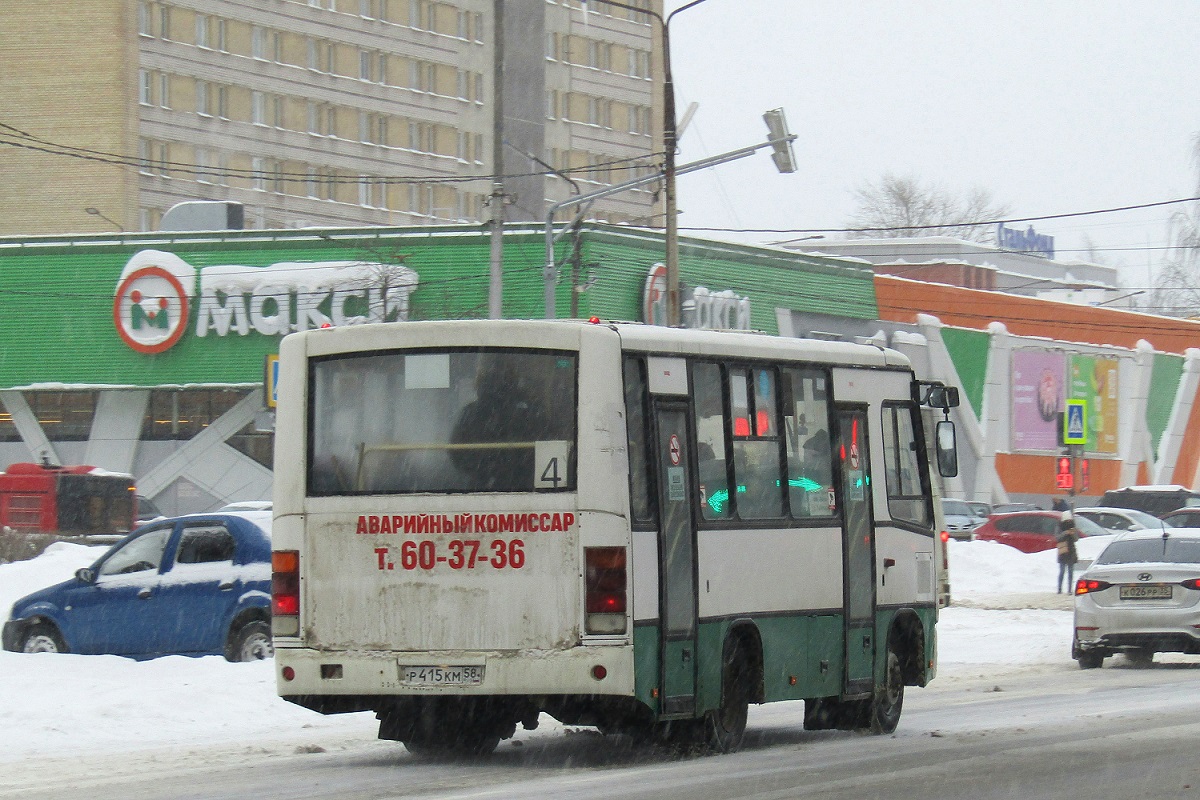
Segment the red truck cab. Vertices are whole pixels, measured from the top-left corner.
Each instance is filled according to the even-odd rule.
[[[0,524],[18,531],[81,535],[125,533],[133,529],[136,516],[136,487],[132,475],[112,472],[88,465],[63,466],[50,464],[18,463],[9,466],[0,476]]]

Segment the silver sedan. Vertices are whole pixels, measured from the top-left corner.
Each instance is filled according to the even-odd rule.
[[[1149,664],[1156,652],[1200,653],[1200,529],[1168,528],[1164,530],[1144,530],[1121,534],[1113,539],[1075,584],[1074,634],[1072,655],[1083,669],[1099,668],[1107,656],[1120,652],[1136,663]]]

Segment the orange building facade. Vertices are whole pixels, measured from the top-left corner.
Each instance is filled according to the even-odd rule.
[[[1108,490],[1134,484],[1174,484],[1200,489],[1200,346],[1200,322],[931,283],[879,274],[875,280],[879,320],[917,328],[922,335],[919,345],[899,343],[933,377],[961,387],[965,402],[956,410],[963,474],[946,484],[947,495],[990,502],[1031,501],[1044,505],[1069,491],[1058,488],[1057,458],[1065,452],[1060,436],[1067,404],[1083,410],[1086,442],[1075,450],[1087,461],[1086,477],[1077,471],[1073,491],[1080,505]]]

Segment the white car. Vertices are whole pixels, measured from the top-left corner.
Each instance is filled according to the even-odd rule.
[[[1088,507],[1075,509],[1074,514],[1078,517],[1082,517],[1088,519],[1109,531],[1115,533],[1148,529],[1161,531],[1164,526],[1164,522],[1157,517],[1145,512],[1134,509],[1110,507]],[[1168,522],[1166,527],[1172,527]]]
[[[269,500],[255,500],[253,501],[242,501],[231,503],[218,509],[218,513],[252,511],[271,511],[273,503]]]
[[[1200,654],[1200,530],[1167,528],[1163,530],[1143,530],[1115,536],[1076,583],[1072,656],[1083,669],[1099,668],[1107,656],[1122,652],[1135,663],[1150,664],[1155,652],[1178,652]]]
[[[968,502],[961,500],[947,498],[942,500],[943,520],[948,534],[951,538],[968,541],[972,539],[972,532],[988,518],[984,516],[979,516]]]

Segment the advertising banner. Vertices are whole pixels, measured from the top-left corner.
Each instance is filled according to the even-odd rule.
[[[1087,438],[1086,451],[1105,454],[1117,454],[1118,388],[1118,359],[1073,355],[1069,359],[1069,398],[1087,400]]]
[[[1055,450],[1058,446],[1058,414],[1063,411],[1065,394],[1063,382],[1066,358],[1063,354],[1034,350],[1016,350],[1012,354],[1011,404],[1012,412],[1012,450]]]

